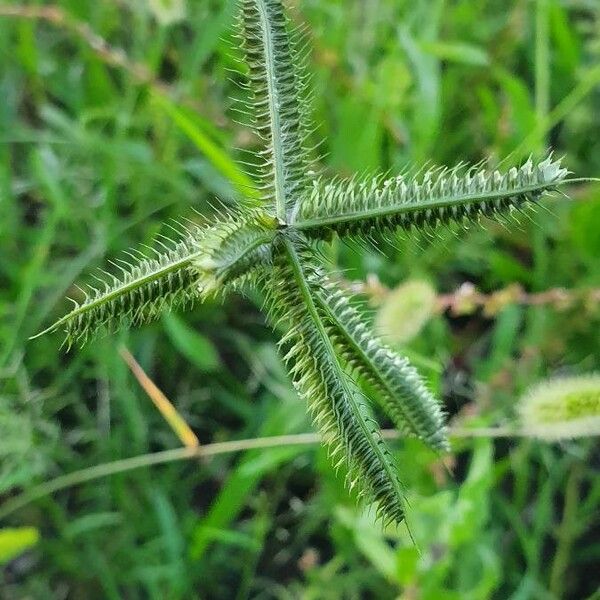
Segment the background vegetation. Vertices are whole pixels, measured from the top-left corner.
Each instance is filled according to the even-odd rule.
[[[232,160],[256,142],[232,119],[229,76],[234,0],[102,0],[0,3],[0,492],[6,500],[46,479],[101,463],[179,446],[179,441],[137,383],[118,350],[125,345],[194,430],[201,443],[311,431],[304,408],[289,385],[269,331],[254,304],[243,298],[197,307],[191,314],[167,316],[156,325],[97,341],[66,355],[56,334],[29,342],[27,338],[66,310],[65,294],[78,295],[75,282],[119,252],[170,230],[161,223],[203,211],[215,194],[227,201],[244,181]],[[28,527],[0,532],[2,598],[473,598],[590,598],[600,586],[599,453],[595,439],[550,444],[524,438],[456,438],[448,466],[415,442],[394,443],[411,501],[411,518],[421,555],[402,531],[381,533],[352,503],[318,446],[281,447],[179,462],[102,478],[45,496],[9,513],[0,506],[3,527]],[[308,29],[315,93],[316,138],[325,137],[323,164],[333,172],[400,170],[410,163],[442,163],[534,153],[552,145],[576,175],[600,175],[600,4],[591,0],[460,0],[301,0],[291,15]],[[402,329],[396,340],[420,367],[443,398],[455,426],[511,426],[518,397],[532,384],[553,374],[587,374],[600,368],[600,186],[588,184],[570,188],[571,200],[558,196],[513,231],[492,224],[457,237],[443,234],[434,245],[404,238],[382,255],[333,245],[328,251],[348,280],[368,280],[370,301],[406,280],[427,280],[440,295],[463,291],[454,310],[437,310],[419,332]],[[504,290],[482,302],[463,284],[473,284],[484,294]],[[412,320],[411,302],[395,316],[399,325]],[[438,301],[446,308],[457,296]]]

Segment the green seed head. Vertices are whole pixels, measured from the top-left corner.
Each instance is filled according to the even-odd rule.
[[[377,314],[376,321],[377,333],[384,339],[390,342],[403,343],[408,342],[416,336],[430,319],[435,310],[436,294],[435,289],[425,280],[410,280],[395,288],[385,299]]]
[[[591,375],[560,378],[544,381],[531,388],[521,400],[519,409],[523,429],[537,437],[552,440],[580,437],[600,434],[600,373]]]

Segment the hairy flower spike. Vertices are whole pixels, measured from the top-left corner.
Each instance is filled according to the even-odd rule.
[[[259,210],[249,210],[242,213],[233,213],[217,227],[208,228],[202,237],[197,242],[203,251],[192,263],[199,273],[198,286],[200,293],[207,295],[213,293],[220,294],[238,279],[270,263],[272,259],[271,247],[277,226],[276,220]]]
[[[529,434],[546,440],[558,440],[600,434],[600,374],[589,375],[556,378],[539,383],[529,390],[519,402],[522,429]]]
[[[243,201],[235,211],[220,214],[211,224],[189,228],[179,242],[160,242],[151,255],[131,255],[133,262],[115,264],[120,275],[106,274],[99,287],[91,287],[85,299],[46,331],[65,329],[68,344],[84,342],[100,330],[114,331],[123,326],[141,325],[157,317],[164,310],[179,307],[189,308],[195,301],[253,284],[265,296],[265,309],[273,326],[282,332],[280,346],[296,389],[306,400],[316,426],[321,430],[335,468],[344,467],[348,488],[356,488],[358,497],[376,503],[377,513],[384,523],[399,523],[405,516],[404,492],[395,465],[370,408],[369,399],[377,402],[401,432],[418,438],[438,452],[448,449],[444,412],[413,367],[375,337],[346,294],[337,289],[318,263],[319,251],[311,241],[329,239],[332,234],[368,241],[404,229],[429,229],[439,225],[474,222],[481,216],[497,217],[539,201],[540,197],[565,182],[567,171],[552,157],[503,172],[462,165],[451,169],[431,169],[418,175],[331,182],[316,177],[308,141],[311,129],[305,102],[307,82],[296,33],[291,30],[280,0],[239,0],[241,40],[249,70],[248,89],[256,134],[263,142],[257,187],[263,191],[262,205]]]
[[[128,261],[119,260],[114,266],[119,275],[104,273],[98,287],[89,285],[88,290],[83,290],[84,298],[81,302],[74,301],[74,307],[70,312],[39,335],[64,328],[67,348],[77,343],[83,345],[91,337],[101,331],[114,332],[124,326],[136,326],[153,321],[167,308],[190,308],[198,299],[199,293],[198,284],[199,274],[193,266],[193,261],[202,253],[195,243],[195,236],[191,233],[180,242],[165,247],[149,256],[129,254]]]
[[[302,62],[294,35],[290,35],[288,22],[280,0],[241,0],[240,20],[243,46],[249,71],[249,88],[251,95],[250,107],[254,109],[254,128],[260,139],[264,140],[266,147],[261,173],[261,187],[266,191],[266,198],[273,203],[278,218],[283,221],[296,198],[307,186],[305,173],[311,162],[306,145],[309,130],[301,99],[307,78],[301,70]]]
[[[318,271],[312,282],[317,300],[329,323],[328,330],[336,345],[338,351],[354,374],[377,392],[376,398],[397,429],[405,434],[419,438],[435,450],[444,451],[449,450],[444,414],[439,403],[431,394],[416,370],[407,359],[398,355],[374,336],[367,326],[361,315],[350,303],[349,298],[330,281],[324,273]]]
[[[505,172],[469,168],[463,165],[448,169],[430,169],[417,176],[399,176],[393,179],[355,180],[329,183],[322,180],[316,181],[309,195],[303,202],[294,226],[311,238],[322,239],[335,232],[340,235],[368,238],[380,236],[398,229],[422,229],[450,223],[473,223],[483,216],[492,217],[537,202],[542,194],[552,190],[564,180],[569,172],[549,156],[535,166],[531,159],[518,169],[514,167]]]
[[[343,359],[336,350],[323,316],[319,311],[311,284],[320,271],[302,255],[292,242],[285,240],[285,255],[278,257],[274,271],[275,285],[268,286],[267,306],[271,322],[286,331],[280,343],[296,389],[307,403],[316,425],[321,431],[335,466],[346,465],[348,482],[360,482],[362,496],[377,503],[377,512],[384,522],[399,522],[404,516],[404,495],[393,458],[382,437],[365,399],[343,365]],[[294,327],[285,326],[290,320]]]

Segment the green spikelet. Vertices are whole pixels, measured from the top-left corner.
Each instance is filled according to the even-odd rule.
[[[377,503],[377,516],[387,523],[400,523],[404,517],[404,494],[393,458],[381,436],[379,429],[363,396],[343,367],[314,301],[307,279],[316,275],[312,268],[302,262],[297,249],[289,242],[285,242],[292,265],[279,258],[274,273],[276,285],[270,286],[267,302],[268,313],[274,326],[282,326],[286,332],[280,343],[296,389],[307,402],[315,423],[323,435],[336,469],[344,465],[346,470],[346,481],[349,489],[358,488],[359,498]]]
[[[161,249],[148,256],[128,254],[132,261],[115,264],[119,271],[118,275],[103,272],[96,285],[89,288],[82,302],[77,302],[70,312],[39,335],[64,328],[67,345],[83,344],[92,336],[101,332],[110,333],[125,327],[134,327],[156,320],[164,311],[176,308],[190,308],[198,301],[212,294],[223,293],[239,278],[267,264],[270,259],[269,242],[273,239],[275,223],[273,219],[258,211],[250,211],[245,215],[234,213],[223,215],[209,227],[192,226],[188,229],[183,239],[176,243],[159,241]]]
[[[326,316],[329,323],[328,329],[338,352],[344,359],[355,375],[369,384],[377,393],[376,398],[397,429],[405,434],[419,438],[435,450],[447,451],[449,447],[445,422],[445,416],[438,402],[429,391],[416,370],[407,359],[398,355],[374,336],[360,314],[351,304],[348,297],[334,286],[321,271],[313,280],[318,302]]]
[[[233,213],[216,227],[209,227],[198,242],[202,249],[202,254],[194,259],[193,264],[200,274],[198,285],[204,295],[213,293],[220,294],[239,279],[246,276],[253,271],[269,264],[272,259],[272,244],[276,231],[277,223],[275,219],[259,210],[250,210],[242,214]]]
[[[280,0],[240,0],[241,10],[240,14],[241,38],[249,69],[248,86],[251,96],[250,107],[253,111],[253,126],[260,139],[265,142],[265,150],[262,156],[260,185],[265,193],[265,198],[275,209],[278,218],[283,221],[294,200],[307,186],[305,174],[311,163],[310,155],[305,143],[309,134],[308,121],[302,98],[306,85],[307,78],[302,69],[303,60],[297,47],[296,35],[292,32]]]
[[[112,333],[126,326],[137,326],[155,320],[164,310],[177,307],[190,307],[199,299],[199,274],[192,264],[201,254],[196,244],[195,235],[190,234],[185,239],[150,256],[129,254],[130,261],[115,263],[119,274],[102,272],[102,278],[98,277],[98,283],[84,291],[84,299],[79,302],[74,301],[73,309],[50,327],[36,336],[62,329],[65,334],[65,343],[69,348],[74,344],[82,345],[99,332]]]
[[[520,401],[519,408],[522,429],[526,433],[548,440],[555,440],[594,435],[600,435],[600,375],[592,374],[591,375],[557,378],[541,382],[530,389]]]
[[[425,229],[445,224],[476,222],[481,216],[494,217],[537,202],[544,193],[554,190],[568,174],[559,161],[549,157],[535,164],[530,160],[518,169],[513,167],[505,173],[460,165],[451,169],[431,169],[418,176],[402,176],[385,180],[380,178],[370,181],[324,182],[320,180],[316,181],[310,194],[302,203],[294,226],[312,238],[327,239],[333,231],[342,236],[350,236],[372,239],[399,229]]]

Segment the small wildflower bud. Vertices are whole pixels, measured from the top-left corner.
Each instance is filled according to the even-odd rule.
[[[480,295],[475,285],[470,282],[466,282],[461,285],[456,294],[454,301],[450,307],[452,315],[457,316],[461,316],[473,314],[477,309],[480,299]]]

